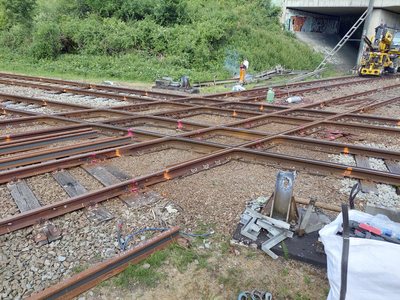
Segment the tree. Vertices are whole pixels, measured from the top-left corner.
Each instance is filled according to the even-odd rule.
[[[33,18],[33,12],[37,4],[35,0],[1,0],[1,6],[4,11],[4,17],[8,27],[18,23],[27,24],[31,22]]]

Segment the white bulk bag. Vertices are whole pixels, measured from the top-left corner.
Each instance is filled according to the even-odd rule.
[[[382,299],[389,300],[400,299],[400,245],[388,242],[361,238],[350,237],[350,243],[348,263],[347,288],[346,300],[373,300]],[[340,294],[341,274],[341,261],[343,241],[342,236],[335,234],[342,229],[342,213],[335,220],[319,231],[327,256],[327,267],[330,290],[327,300],[334,300],[339,299]],[[349,210],[349,220],[353,220],[359,222],[370,222],[374,216],[354,210]]]

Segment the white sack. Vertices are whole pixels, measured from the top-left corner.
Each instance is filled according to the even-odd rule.
[[[350,237],[350,243],[346,300],[374,300],[381,299],[390,300],[400,299],[400,245],[393,243],[361,238]],[[334,300],[339,299],[340,292],[341,272],[341,261],[343,241],[342,236],[336,235],[337,232],[342,230],[342,213],[335,220],[319,231],[327,256],[328,277],[330,284],[330,291],[327,300]],[[369,222],[374,216],[351,209],[349,212],[349,219],[359,222]]]

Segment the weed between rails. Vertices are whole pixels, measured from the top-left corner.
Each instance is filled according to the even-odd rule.
[[[211,255],[209,254],[198,254],[192,249],[185,249],[176,242],[168,248],[154,253],[149,257],[142,261],[136,264],[130,264],[128,268],[116,277],[114,281],[115,285],[125,288],[140,285],[147,287],[155,287],[163,280],[167,278],[166,274],[160,272],[158,269],[163,263],[172,265],[181,273],[187,270],[189,264],[196,261],[197,268],[207,267],[206,259]]]

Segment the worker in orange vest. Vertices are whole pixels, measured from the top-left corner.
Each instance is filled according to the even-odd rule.
[[[239,83],[242,84],[243,84],[246,72],[247,68],[248,70],[249,63],[247,59],[246,59],[241,63],[240,68],[240,78]]]

